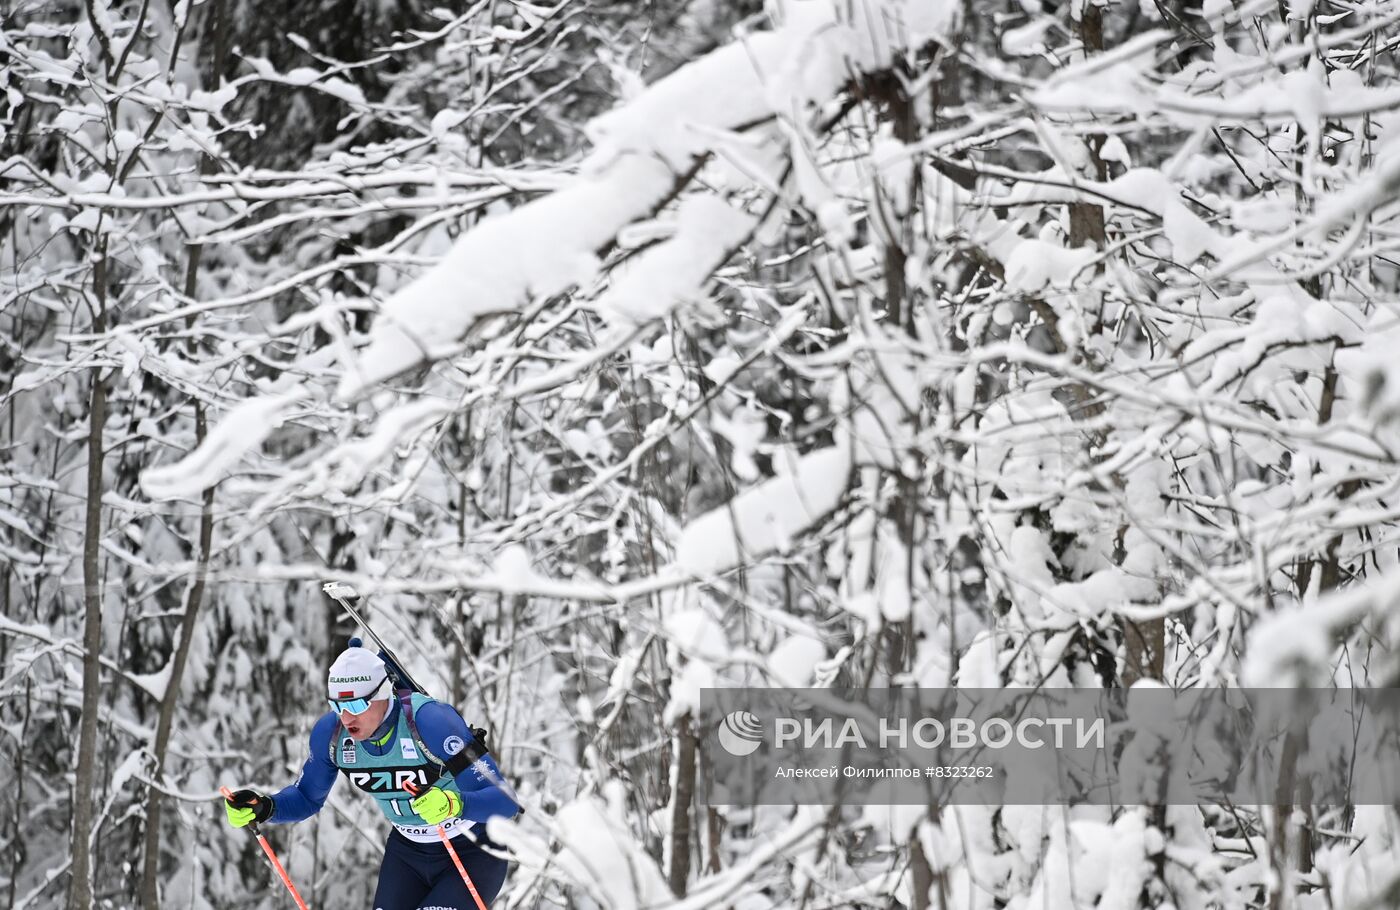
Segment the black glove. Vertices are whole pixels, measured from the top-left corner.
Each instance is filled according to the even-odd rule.
[[[263,823],[271,817],[275,808],[273,799],[250,789],[240,789],[232,793],[232,798],[226,800],[226,811],[230,824],[236,827],[243,827],[250,823]]]

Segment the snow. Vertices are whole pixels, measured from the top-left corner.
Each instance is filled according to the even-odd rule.
[[[688,197],[680,203],[673,235],[647,249],[612,272],[611,287],[595,301],[595,307],[612,321],[623,324],[637,324],[664,317],[678,306],[701,296],[703,285],[710,275],[754,229],[758,220],[737,210],[723,200],[706,195]]]
[[[1246,200],[1237,201],[1232,204],[1231,220],[1238,229],[1260,234],[1275,234],[1284,232],[1293,226],[1295,214],[1291,201],[1279,196],[1273,197],[1257,197]]]
[[[708,663],[701,661],[689,661],[671,678],[670,699],[662,713],[662,722],[671,726],[687,714],[698,717],[701,713],[703,690],[717,688],[720,678],[715,669]]]
[[[361,106],[366,105],[366,99],[362,91],[356,86],[342,79],[332,77],[320,82],[317,86],[321,91],[332,95],[349,104]]]
[[[914,594],[911,590],[908,577],[911,567],[911,553],[897,538],[895,530],[892,526],[885,529],[878,540],[879,562],[877,569],[875,595],[882,618],[890,623],[899,623],[908,619],[912,611]],[[915,584],[916,590],[923,586]]]
[[[133,749],[125,757],[110,773],[107,783],[112,793],[119,791],[131,780],[141,774],[147,754],[141,749]]]
[[[337,395],[346,401],[422,362],[456,352],[458,340],[479,317],[495,312],[509,312],[533,298],[557,294],[576,284],[590,282],[600,266],[596,254],[626,223],[649,215],[674,184],[672,171],[650,156],[632,154],[607,173],[578,179],[572,185],[529,204],[490,219],[461,238],[440,262],[386,300],[374,324],[369,344],[348,364]]]
[[[978,633],[960,657],[955,682],[958,687],[975,689],[979,688],[994,689],[1001,687],[1001,669],[999,665],[999,644],[997,635],[989,631],[983,631]]]
[[[1359,414],[1377,423],[1388,423],[1400,414],[1400,365],[1395,356],[1395,346],[1400,340],[1400,328],[1391,324],[1387,316],[1370,322],[1373,330],[1366,333],[1358,346],[1340,351],[1335,355],[1335,364],[1349,398],[1357,403]]]
[[[711,427],[715,433],[729,442],[731,447],[730,467],[741,481],[752,481],[759,478],[759,469],[754,459],[767,433],[767,421],[757,410],[746,406],[740,406],[729,416],[717,413],[711,418]],[[718,375],[721,371],[711,371],[708,364],[706,368],[707,375]]]
[[[609,783],[607,801],[595,795],[584,795],[560,808],[553,820],[559,847],[557,853],[539,841],[523,836],[515,826],[491,824],[488,831],[492,838],[513,849],[523,865],[550,865],[576,884],[583,893],[610,910],[644,910],[662,905],[671,900],[671,893],[660,871],[630,832],[620,814],[621,782]]]
[[[842,597],[840,603],[843,609],[854,617],[873,627],[879,627],[882,623],[881,605],[875,592],[870,590],[864,590]]]
[[[237,87],[226,85],[215,91],[195,91],[190,94],[188,102],[191,107],[195,107],[208,113],[219,113],[225,107],[234,100],[237,95]]]
[[[174,663],[173,658],[155,672],[147,674],[129,674],[130,681],[143,689],[157,700],[163,700],[170,682]]]
[[[255,449],[280,425],[287,414],[303,398],[304,390],[294,389],[287,392],[247,400],[216,422],[203,443],[181,461],[169,466],[152,468],[141,474],[142,490],[152,499],[176,499],[194,497],[208,487],[216,484],[235,468],[244,455]]]
[[[834,509],[843,495],[850,466],[849,454],[843,447],[831,447],[801,456],[791,473],[772,478],[742,493],[730,503],[700,516],[682,529],[677,545],[675,563],[689,573],[702,578],[720,574],[738,566],[741,562],[788,549],[812,525]]]
[[[812,100],[827,100],[849,77],[849,66],[870,70],[885,64],[904,42],[938,35],[955,20],[955,3],[918,0],[872,0],[871,18],[843,24],[833,3],[812,2],[786,8],[787,24],[773,32],[753,34],[687,64],[617,108],[594,119],[584,130],[595,146],[573,185],[483,222],[463,236],[439,263],[385,301],[371,332],[370,342],[346,368],[337,396],[346,401],[412,367],[453,353],[457,342],[484,314],[515,311],[533,298],[550,296],[592,281],[600,267],[596,254],[631,223],[648,217],[672,194],[678,177],[715,143],[713,129],[737,129],[777,114],[788,115]],[[687,257],[697,253],[711,262],[752,226],[712,201],[682,207],[682,226],[719,232],[719,237],[671,240],[642,264],[643,275],[623,287],[614,304],[602,303],[605,311],[643,319],[668,311],[704,277],[702,267]],[[671,265],[684,268],[680,276],[669,275]],[[645,280],[668,279],[659,289]],[[886,30],[886,23],[902,24],[904,29]]]
[[[1086,267],[1098,257],[1098,251],[1091,247],[1068,249],[1047,241],[1031,238],[1018,243],[1005,263],[1005,279],[1008,287],[1029,293],[1039,291],[1048,286],[1066,286],[1077,276],[1087,277]]]
[[[1199,260],[1204,253],[1211,249],[1215,238],[1208,225],[1198,216],[1189,210],[1179,198],[1170,198],[1165,202],[1162,221],[1164,233],[1171,244],[1176,261],[1184,265],[1189,265]]]
[[[797,688],[813,686],[816,669],[826,658],[826,651],[821,642],[807,636],[788,636],[781,640],[769,653],[766,661],[768,672],[774,686]]]
[[[462,124],[468,117],[467,113],[453,108],[445,108],[435,113],[429,124],[430,133],[435,137],[441,139],[448,133]]]
[[[1146,825],[1142,808],[1134,808],[1127,811],[1110,826],[1094,820],[1075,820],[1070,823],[1071,837],[1082,852],[1076,859],[1075,867],[1083,877],[1077,882],[1088,895],[1098,894],[1095,910],[1134,910],[1138,907],[1142,888],[1151,877],[1152,866],[1148,857]]]
[[[492,573],[498,579],[507,584],[511,583],[524,584],[534,575],[531,559],[526,548],[518,544],[512,544],[502,549],[493,562]]]
[[[1390,198],[1400,189],[1400,154],[1391,153],[1387,156],[1383,155],[1377,167],[1366,173],[1345,189],[1326,197],[1318,204],[1317,229],[1325,230],[1335,227],[1353,218],[1365,215]],[[1400,146],[1400,141],[1392,137],[1382,148],[1383,152],[1391,150],[1393,146]]]
[[[713,662],[725,662],[733,652],[721,625],[704,608],[694,607],[674,613],[666,617],[664,627],[671,642],[677,646],[683,654],[701,660]]]
[[[107,823],[137,814],[150,786],[137,759],[168,678],[180,594],[193,580],[199,492],[218,486],[212,574],[171,739],[169,832],[201,832],[162,854],[166,902],[207,908],[232,887],[245,839],[220,834],[212,792],[220,777],[284,784],[295,773],[315,705],[273,703],[318,682],[330,630],[314,584],[332,569],[372,598],[375,626],[473,721],[486,722],[531,811],[491,832],[516,860],[501,904],[698,910],[810,906],[913,904],[915,846],[939,875],[929,904],[964,910],[1136,907],[1141,894],[1183,910],[1251,907],[1278,895],[1276,823],[1268,806],[1170,807],[1084,806],[691,807],[693,863],[683,897],[670,894],[677,720],[701,712],[705,690],[743,686],[1093,687],[1126,684],[1124,625],[1166,617],[1164,687],[1375,685],[1395,675],[1400,374],[1393,252],[1400,169],[1400,90],[1382,49],[1400,14],[1382,3],[1308,13],[1308,0],[1205,0],[1200,42],[1182,58],[1179,29],[1146,0],[1136,7],[1154,27],[1085,53],[1071,27],[1088,5],[1021,0],[997,10],[935,0],[767,0],[753,16],[722,0],[691,1],[634,28],[592,29],[582,1],[476,2],[405,28],[395,4],[374,0],[384,34],[369,58],[335,62],[320,40],[264,31],[235,81],[205,85],[191,58],[168,59],[168,12],[135,31],[104,1],[97,13],[134,52],[124,73],[96,85],[98,43],[80,11],[50,3],[1,35],[9,61],[0,88],[43,148],[10,143],[0,306],[7,341],[0,474],[0,557],[7,569],[0,718],[13,727],[79,707],[85,656],[102,666]],[[1296,875],[1298,907],[1381,905],[1400,864],[1394,809],[1318,810],[1312,832],[1314,870]],[[318,906],[365,906],[381,848],[364,799],[340,790],[317,821],[277,833]],[[88,382],[101,369],[111,396],[102,523],[104,648],[83,655],[81,579]],[[32,847],[12,886],[29,907],[56,901],[39,856],[66,863],[68,793],[61,786],[25,831]],[[1067,247],[1071,201],[1103,207],[1106,248]],[[87,305],[102,240],[114,331],[95,332]],[[900,84],[916,104],[903,124],[870,84]],[[283,140],[260,112],[312,99]],[[60,729],[30,725],[39,753],[68,748]],[[194,452],[194,401],[202,401],[214,435]],[[181,294],[192,242],[203,250],[194,292]],[[894,276],[907,288],[897,325],[887,293]],[[966,66],[954,104],[937,80]],[[1109,177],[1089,180],[1092,137]],[[1171,737],[1183,721],[1162,715],[1153,735]],[[938,171],[948,165],[976,178],[968,189]],[[243,134],[237,162],[219,144]],[[958,29],[963,7],[987,21]],[[113,182],[112,154],[133,168]]]
[[[1048,16],[1037,16],[1022,25],[1008,29],[1002,34],[1001,45],[1003,53],[1016,56],[1029,56],[1044,53],[1047,49],[1045,33],[1057,25],[1055,18]]]
[[[454,408],[450,402],[427,400],[411,402],[382,412],[370,433],[361,439],[345,443],[335,448],[326,459],[326,465],[331,466],[330,485],[342,489],[350,489],[357,485],[371,468],[396,449],[415,439],[419,434],[436,425],[453,413]]]
[[[1155,576],[1133,573],[1130,560],[1125,560],[1125,568],[1109,567],[1092,573],[1080,581],[1060,583],[1051,588],[1046,599],[1061,609],[1085,619],[1107,613],[1124,612],[1131,604],[1154,598],[1157,592]]]
[[[709,148],[710,141],[702,127],[735,128],[770,115],[775,108],[765,96],[765,83],[807,39],[803,30],[791,28],[748,36],[744,42],[735,42],[684,66],[671,75],[647,87],[644,92],[621,107],[595,118],[584,130],[596,148],[595,157],[603,162],[629,151],[648,149],[660,155],[676,172],[689,168],[693,157]],[[811,86],[812,95],[826,94],[821,84]]]
[[[969,451],[965,459],[970,469],[988,471],[1007,495],[1014,497],[1033,495],[1045,489],[1063,471],[1065,454],[1069,449],[1069,440],[1048,430],[1069,425],[1068,415],[1063,405],[1050,394],[1038,390],[1005,396],[993,404],[978,429],[978,446]]]
[[[1328,85],[1309,69],[1295,69],[1280,75],[1276,81],[1261,81],[1241,91],[1231,92],[1222,96],[1188,93],[1167,85],[1156,85],[1141,70],[1151,59],[1140,57],[1141,52],[1171,36],[1163,30],[1142,34],[1110,54],[1098,55],[1081,68],[1067,67],[1031,94],[1032,104],[1045,111],[1107,114],[1122,113],[1170,112],[1180,121],[1195,125],[1231,120],[1271,120],[1285,118],[1298,121],[1305,130],[1313,130],[1321,119],[1350,119],[1394,108],[1400,89],[1391,86],[1375,87],[1346,82]],[[1077,79],[1089,68],[1111,69],[1111,78]],[[1139,56],[1133,64],[1112,64],[1108,60]],[[1216,47],[1217,59],[1230,57],[1229,48]]]
[[[850,412],[849,418],[839,426],[836,434],[837,448],[853,448],[857,466],[879,466],[889,470],[900,470],[911,441],[909,416],[918,411],[917,359],[901,349],[881,350],[880,339],[874,338],[832,394],[831,407],[839,413]]]
[[[1258,687],[1287,687],[1329,684],[1336,635],[1371,614],[1386,610],[1393,601],[1391,584],[1375,583],[1341,591],[1317,602],[1284,609],[1258,620],[1250,632],[1242,677],[1246,685]]]
[[[1013,585],[1013,600],[1024,615],[1030,620],[1040,620],[1045,617],[1047,610],[1055,612],[1055,602],[1043,603],[1042,595],[1047,593],[1056,584],[1050,566],[1056,559],[1042,531],[1032,527],[1021,526],[1013,529],[1006,545],[1010,579]]]

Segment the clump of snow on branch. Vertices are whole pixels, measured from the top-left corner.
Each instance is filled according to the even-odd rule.
[[[549,296],[589,281],[601,266],[597,254],[629,224],[647,217],[664,203],[679,179],[714,143],[710,129],[734,130],[774,116],[788,116],[812,101],[826,101],[852,73],[882,67],[907,43],[941,35],[954,18],[955,3],[882,0],[865,4],[861,15],[843,22],[840,3],[814,2],[785,4],[783,24],[774,31],[752,35],[680,68],[629,102],[591,122],[586,131],[597,147],[571,186],[482,223],[457,242],[443,260],[384,302],[367,346],[346,369],[337,394],[345,400],[420,363],[455,352],[455,343],[485,314],[513,311],[533,298]],[[676,239],[639,266],[650,279],[685,253],[701,254],[686,267],[687,273],[740,239],[745,223],[709,203],[682,207],[680,229],[717,231],[716,239]],[[626,285],[603,305],[632,318],[648,315],[643,298],[674,299],[677,288]]]

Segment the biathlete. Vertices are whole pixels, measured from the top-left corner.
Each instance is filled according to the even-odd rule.
[[[327,684],[330,710],[315,723],[310,738],[310,753],[296,782],[269,796],[250,789],[236,790],[225,804],[229,823],[238,829],[252,823],[287,824],[308,818],[320,811],[339,773],[371,797],[392,824],[374,898],[374,910],[479,910],[443,842],[438,826],[444,827],[479,896],[488,907],[505,882],[508,862],[483,848],[500,849],[486,838],[485,822],[493,816],[513,817],[519,808],[496,783],[502,780],[497,765],[456,710],[421,693],[403,694],[407,704],[394,697],[385,661],[368,649],[350,646],[330,666]],[[491,771],[485,776],[472,766],[478,757]]]

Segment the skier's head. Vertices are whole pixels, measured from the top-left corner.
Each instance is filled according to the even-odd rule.
[[[340,654],[330,668],[327,679],[328,699],[331,709],[339,714],[342,726],[352,738],[359,740],[369,737],[381,724],[388,710],[392,696],[385,664],[376,654],[362,647],[350,647]]]

